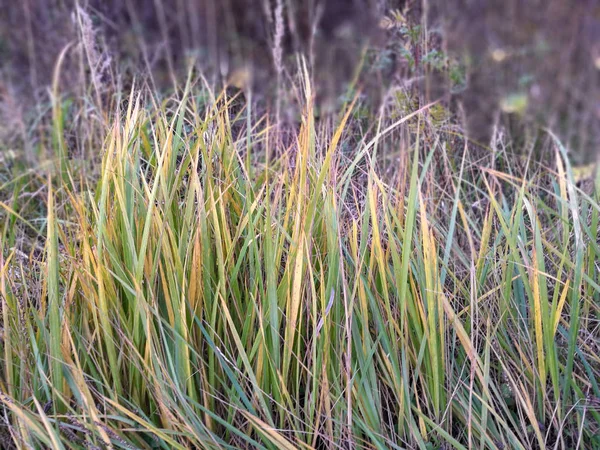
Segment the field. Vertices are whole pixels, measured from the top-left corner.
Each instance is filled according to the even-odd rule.
[[[290,94],[274,111],[252,100],[252,90],[238,83],[217,87],[192,67],[168,94],[136,79],[105,103],[90,80],[82,95],[61,93],[61,59],[57,63],[49,99],[25,132],[28,137],[0,148],[0,445],[4,448],[101,449],[234,449],[600,449],[600,173],[591,166],[577,164],[563,136],[547,127],[494,126],[487,144],[468,136],[459,113],[444,99],[424,97],[392,85],[380,106],[372,108],[360,80],[350,83],[328,114],[318,102],[309,62],[298,55],[282,88]]]

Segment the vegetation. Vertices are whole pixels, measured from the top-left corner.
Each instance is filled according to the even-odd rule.
[[[429,104],[389,124],[382,115],[375,130],[358,139],[351,131],[356,99],[331,123],[315,122],[310,83],[305,75],[301,125],[289,148],[278,147],[268,118],[254,117],[249,106],[231,113],[237,99],[189,85],[181,96],[158,103],[145,91],[132,91],[126,110],[120,111],[104,133],[101,169],[92,177],[66,155],[61,104],[54,104],[53,158],[39,168],[3,182],[1,287],[2,299],[2,403],[5,417],[4,440],[19,447],[86,448],[350,448],[591,448],[598,444],[598,295],[598,181],[592,195],[578,189],[563,146],[554,138],[556,170],[545,169],[544,179],[489,169],[477,171],[467,148],[455,148],[450,133],[432,123]],[[377,151],[402,143],[397,175],[387,180],[378,172]],[[24,192],[40,189],[46,194],[37,205]],[[28,254],[17,243],[26,238],[33,243]],[[44,218],[26,219],[36,210],[46,210]],[[355,146],[349,157],[341,151],[347,144]]]
[[[107,95],[92,63],[80,91],[63,94],[60,81],[68,47],[59,55],[49,104],[38,103],[38,116],[23,127],[22,138],[0,142],[0,443],[3,448],[114,449],[258,448],[263,449],[600,449],[600,172],[592,166],[576,167],[564,141],[547,128],[510,126],[521,111],[507,102],[505,121],[495,121],[489,146],[470,139],[448,97],[432,100],[412,86],[387,86],[383,101],[375,109],[359,69],[330,114],[319,106],[310,65],[299,56],[293,70],[278,68],[276,114],[254,99],[252,87],[240,81],[219,89],[194,69],[167,94],[138,80]],[[423,37],[397,10],[382,25],[411,40],[404,50],[414,75],[445,72],[452,89],[464,89],[466,69]],[[387,64],[386,51],[364,53],[362,70],[370,77],[374,66]],[[91,61],[90,47],[83,43],[81,55]],[[78,21],[88,23],[82,9]]]

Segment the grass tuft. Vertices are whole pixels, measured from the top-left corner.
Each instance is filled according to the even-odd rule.
[[[563,145],[551,134],[557,161],[539,178],[527,170],[501,170],[502,164],[483,167],[470,156],[471,143],[431,120],[428,105],[391,123],[382,115],[376,130],[360,135],[353,123],[359,96],[335,119],[315,119],[309,75],[303,70],[302,120],[286,145],[267,117],[258,117],[238,98],[189,83],[182,95],[159,102],[144,91],[132,91],[126,106],[102,132],[101,166],[79,172],[82,162],[69,158],[64,134],[65,119],[58,97],[53,101],[55,165],[44,164],[46,179],[32,170],[0,185],[0,272],[1,316],[0,401],[5,420],[1,438],[18,448],[265,448],[419,448],[538,449],[596,448],[600,443],[598,316],[599,312],[598,182],[591,195],[578,188]],[[390,172],[372,155],[397,152]],[[29,202],[18,196],[17,186],[36,193]]]

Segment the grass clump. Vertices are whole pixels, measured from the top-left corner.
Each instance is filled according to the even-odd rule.
[[[84,172],[68,157],[60,128],[55,129],[55,160],[18,178],[2,180],[0,290],[2,300],[0,379],[4,446],[22,448],[378,448],[447,448],[510,449],[594,448],[599,445],[598,272],[598,180],[591,193],[578,189],[564,147],[549,135],[557,160],[539,178],[529,165],[520,173],[500,170],[495,163],[504,157],[494,152],[494,165],[482,166],[470,158],[469,141],[457,148],[455,132],[432,123],[428,105],[389,124],[383,114],[376,129],[357,137],[352,125],[356,99],[334,120],[315,121],[310,82],[303,81],[302,119],[289,145],[283,145],[268,117],[255,117],[247,104],[233,113],[235,98],[190,86],[181,97],[159,103],[146,93],[134,92],[103,134],[101,167]],[[35,207],[15,190],[16,184],[37,188]],[[387,154],[396,173],[391,177],[377,162],[376,154]]]

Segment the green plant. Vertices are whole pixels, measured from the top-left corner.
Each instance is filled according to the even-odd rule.
[[[592,196],[577,189],[565,150],[556,139],[556,170],[545,169],[553,184],[550,192],[528,176],[488,169],[476,171],[467,151],[449,151],[452,136],[427,119],[441,113],[436,103],[405,111],[391,123],[382,114],[375,129],[358,140],[348,134],[358,105],[355,97],[330,127],[315,124],[309,76],[303,71],[302,119],[293,145],[281,150],[268,118],[254,117],[249,104],[233,112],[234,99],[189,83],[181,97],[158,103],[146,92],[132,92],[126,107],[104,132],[101,169],[96,180],[74,170],[75,163],[64,155],[60,138],[54,139],[59,161],[47,167],[45,219],[25,221],[11,183],[2,185],[0,261],[1,327],[0,398],[10,439],[19,448],[321,448],[342,445],[357,448],[571,448],[594,443],[600,417],[589,401],[600,397],[596,318],[598,313],[598,181]],[[44,258],[23,258],[14,236],[32,226],[45,246]],[[390,180],[379,171],[377,153],[404,144],[398,176]],[[346,155],[339,150],[353,141],[356,150]],[[55,137],[64,128],[55,123]]]

